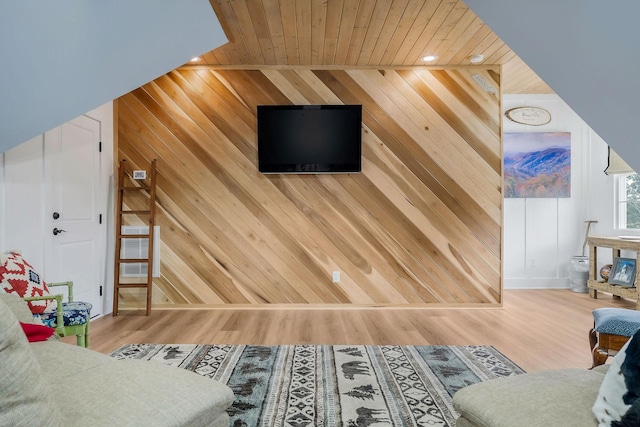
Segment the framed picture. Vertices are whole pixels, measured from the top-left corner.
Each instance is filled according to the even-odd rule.
[[[571,132],[503,132],[504,198],[569,198],[571,194]]]
[[[614,259],[612,267],[610,272],[609,283],[627,287],[631,287],[635,286],[636,270],[636,259],[622,258],[619,257]]]

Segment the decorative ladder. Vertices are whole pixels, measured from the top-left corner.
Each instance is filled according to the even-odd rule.
[[[146,316],[150,314],[152,290],[154,247],[154,231],[156,196],[156,168],[157,158],[151,162],[148,179],[135,176],[137,171],[128,174],[126,167],[126,160],[122,159],[119,166],[118,177],[117,212],[115,230],[115,250],[113,316],[117,316],[119,312],[119,290],[125,288],[146,288]],[[148,253],[147,258],[122,258],[122,239],[148,238]],[[147,277],[145,283],[121,283],[121,265],[126,263],[147,264]],[[123,215],[139,215],[148,217],[148,234],[122,234]],[[149,195],[149,208],[144,210],[123,210],[125,194],[129,192],[139,192],[146,191]]]

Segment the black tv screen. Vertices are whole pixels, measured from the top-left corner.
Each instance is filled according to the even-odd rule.
[[[361,137],[362,105],[265,105],[257,107],[258,163],[260,173],[352,173],[361,171]]]

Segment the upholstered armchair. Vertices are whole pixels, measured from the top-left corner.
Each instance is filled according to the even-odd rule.
[[[26,260],[16,251],[11,251],[0,254],[0,290],[18,295],[27,302],[30,310],[35,318],[39,318],[46,325],[54,329],[58,335],[63,336],[77,335],[77,346],[89,347],[89,330],[91,303],[73,301],[73,282],[71,281],[47,284]],[[66,298],[67,302],[63,302],[64,298],[62,294],[53,294],[50,289],[63,286],[67,288]]]
[[[67,286],[67,302],[63,302],[63,295],[60,294],[29,297],[23,297],[24,301],[56,300],[56,307],[54,311],[48,311],[41,314],[34,314],[34,317],[39,317],[43,324],[55,329],[56,333],[62,337],[76,335],[77,343],[78,346],[89,347],[89,335],[90,313],[92,306],[90,303],[73,301],[73,281],[48,283],[48,287]]]

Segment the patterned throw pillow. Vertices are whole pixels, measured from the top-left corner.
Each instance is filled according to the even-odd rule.
[[[593,411],[600,427],[608,426],[619,427],[636,426],[640,425],[640,376],[640,331],[638,331],[615,356],[599,390],[599,394],[593,407]]]
[[[22,297],[26,297],[50,295],[48,288],[40,276],[27,261],[26,262],[18,252],[8,252],[1,255],[0,262],[0,284],[5,292],[10,293],[15,293]],[[42,314],[52,302],[48,300],[34,301],[28,303],[29,307],[34,314]]]

